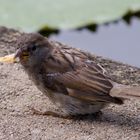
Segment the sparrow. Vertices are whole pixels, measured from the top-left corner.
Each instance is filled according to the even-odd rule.
[[[140,98],[140,87],[132,87],[118,84],[111,80],[106,74],[105,70],[99,65],[94,62],[90,58],[84,51],[80,51],[79,49],[67,47],[60,43],[53,43],[47,38],[37,33],[29,33],[21,36],[18,40],[16,45],[19,48],[14,55],[11,55],[15,61],[18,57],[20,63],[30,78],[41,92],[45,94],[49,99],[51,101],[55,104],[57,108],[63,112],[62,114],[55,112],[49,111],[43,112],[33,109],[38,114],[42,114],[51,115],[57,117],[63,117],[63,118],[72,116],[89,114],[93,114],[99,112],[103,108],[109,104],[112,103],[120,105],[124,103],[124,99],[133,98]]]

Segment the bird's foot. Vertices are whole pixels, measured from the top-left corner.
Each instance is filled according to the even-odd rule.
[[[102,111],[98,111],[98,112],[91,114],[94,115],[97,117],[99,117],[103,114]]]
[[[38,115],[49,116],[61,118],[66,119],[72,119],[75,117],[70,115],[65,115],[51,111],[47,111],[43,112],[35,109],[36,108],[30,108],[30,110],[31,110],[33,115]]]
[[[80,120],[85,119],[90,115],[90,116],[94,116],[95,118],[99,118],[102,114],[102,112],[101,111],[91,114],[87,114],[81,115],[83,114],[71,115],[65,115],[59,112],[47,111],[43,112],[34,108],[30,107],[30,111],[31,110],[33,115],[36,115],[49,116],[60,118],[67,119],[69,119],[78,120],[76,119]]]
[[[78,114],[76,119],[81,120],[86,120],[92,118],[92,119],[96,119],[101,117],[103,113],[100,111],[90,114]]]

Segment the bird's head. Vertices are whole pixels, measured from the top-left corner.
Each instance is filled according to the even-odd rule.
[[[18,46],[15,46],[19,48],[16,53],[14,57],[15,58],[19,58],[20,63],[24,66],[26,67],[30,67],[36,65],[36,63],[39,67],[39,64],[44,60],[46,56],[47,57],[51,51],[52,47],[48,41],[47,38],[46,38],[39,34],[35,33],[31,33],[27,34],[22,35],[24,36],[19,37],[19,38],[16,45]]]

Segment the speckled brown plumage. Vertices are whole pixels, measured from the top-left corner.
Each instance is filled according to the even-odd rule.
[[[106,104],[111,103],[121,104],[123,103],[121,96],[117,97],[117,94],[112,96],[110,95],[111,91],[114,87],[114,83],[106,74],[105,70],[101,66],[94,63],[87,54],[75,48],[69,48],[63,45],[58,43],[54,44],[46,38],[38,34],[26,34],[19,38],[17,44],[20,49],[16,52],[16,57],[19,57],[21,63],[31,79],[32,79],[38,88],[59,108],[67,115],[88,114],[97,112],[105,106]],[[125,98],[125,93],[122,97]],[[120,86],[119,87],[120,90]]]

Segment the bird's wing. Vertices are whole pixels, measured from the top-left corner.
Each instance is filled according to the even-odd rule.
[[[120,104],[121,102],[121,100],[117,98],[113,97],[110,96],[109,93],[113,86],[112,84],[101,71],[101,68],[97,65],[95,63],[89,62],[85,62],[84,65],[81,66],[76,68],[76,70],[66,72],[62,74],[63,73],[53,74],[51,75],[54,82],[55,82],[56,86],[57,84],[62,85],[63,89],[65,87],[67,90],[68,95],[76,98],[90,102],[96,101],[111,102],[117,103]]]

